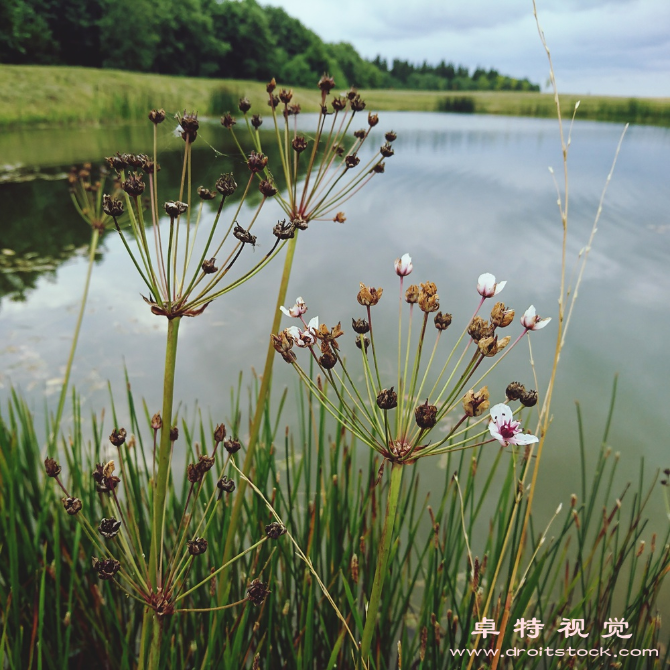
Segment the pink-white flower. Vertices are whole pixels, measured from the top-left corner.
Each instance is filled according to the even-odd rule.
[[[477,289],[480,295],[485,298],[489,298],[498,294],[505,286],[507,282],[503,281],[496,283],[495,276],[489,273],[484,273],[478,277]]]
[[[395,270],[399,277],[403,277],[407,276],[412,272],[413,268],[410,255],[406,253],[402,257],[395,260],[394,262]]]
[[[283,306],[280,307],[280,311],[287,316],[295,318],[299,318],[307,312],[307,307],[302,297],[298,297],[294,306],[289,309]]]
[[[286,329],[293,339],[296,346],[303,348],[311,346],[317,342],[316,333],[319,327],[318,315],[310,320],[305,330],[300,330],[297,326],[292,326]]]
[[[535,307],[531,305],[520,319],[521,325],[528,330],[538,330],[543,328],[551,321],[551,317],[542,318],[537,315]]]
[[[490,411],[491,418],[489,424],[489,430],[492,437],[499,441],[502,446],[515,445],[526,445],[538,442],[538,437],[529,434],[523,433],[520,422],[515,420],[511,409],[505,403],[499,403],[492,407]]]

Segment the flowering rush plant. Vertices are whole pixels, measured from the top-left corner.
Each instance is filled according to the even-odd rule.
[[[384,379],[379,367],[372,313],[382,298],[383,289],[361,285],[356,301],[365,309],[363,318],[353,318],[352,323],[363,371],[362,376],[350,372],[351,362],[343,357],[339,341],[344,334],[340,323],[330,328],[316,317],[306,322],[307,305],[301,297],[291,308],[281,307],[286,316],[300,321],[300,326],[292,325],[271,337],[274,347],[287,363],[292,364],[306,386],[341,424],[390,462],[405,464],[422,457],[497,442],[503,446],[525,446],[538,441],[537,437],[525,433],[517,416],[522,409],[537,404],[538,394],[517,382],[510,383],[498,403],[491,406],[489,387],[481,384],[485,378],[528,333],[544,328],[551,319],[538,317],[534,306],[529,307],[520,319],[521,329],[514,340],[503,333],[514,321],[515,311],[499,301],[494,302],[488,319],[479,316],[484,304],[502,291],[506,283],[487,273],[480,275],[477,284],[479,303],[447,355],[432,386],[427,381],[440,356],[440,345],[452,323],[452,315],[441,310],[436,286],[432,281],[404,288],[405,277],[413,272],[411,257],[406,254],[395,262],[395,271],[399,278],[399,301],[397,373],[394,379]],[[296,349],[305,349],[321,372],[314,380],[296,354]],[[424,365],[431,320],[435,330],[435,336],[428,360]],[[322,379],[329,381],[336,397],[329,396]],[[446,427],[439,437],[433,437],[438,424]],[[521,402],[514,411],[509,404],[516,401]]]

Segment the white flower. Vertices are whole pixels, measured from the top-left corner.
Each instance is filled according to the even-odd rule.
[[[526,445],[538,442],[539,440],[536,436],[523,433],[520,422],[514,420],[512,411],[505,403],[499,403],[492,407],[490,411],[491,418],[489,424],[489,428],[490,434],[504,446],[511,444],[516,445]]]
[[[318,315],[309,321],[306,329],[302,331],[297,326],[292,326],[286,329],[293,339],[296,346],[303,348],[311,346],[315,344],[317,339],[316,336],[316,332],[319,326]]]
[[[489,273],[484,273],[478,277],[477,289],[480,295],[485,298],[489,298],[498,294],[505,286],[507,282],[503,281],[496,283],[495,276]]]
[[[179,123],[175,129],[174,128],[173,135],[176,137],[181,138],[184,131],[181,125]]]
[[[401,277],[407,276],[412,272],[413,268],[410,255],[406,253],[400,258],[395,260],[394,264],[396,273]]]
[[[302,297],[298,297],[294,306],[289,309],[283,306],[280,307],[280,311],[287,316],[295,318],[299,318],[307,311],[307,307]]]
[[[542,318],[537,315],[535,307],[531,305],[520,319],[521,325],[528,330],[538,330],[543,328],[551,321],[551,317]]]

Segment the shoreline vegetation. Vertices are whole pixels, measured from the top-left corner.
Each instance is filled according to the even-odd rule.
[[[246,96],[256,108],[266,109],[265,85],[261,82],[230,79],[210,79],[64,66],[0,65],[0,93],[4,102],[4,112],[0,119],[0,130],[20,127],[54,127],[78,125],[108,125],[139,122],[146,118],[146,110],[158,106],[174,112],[187,107],[197,109],[201,117],[218,117],[228,111],[235,111],[239,97]],[[555,114],[554,95],[547,93],[504,91],[435,91],[360,89],[361,96],[366,100],[368,109],[376,111],[415,111],[486,114],[548,118]],[[670,126],[670,98],[635,98],[565,94],[560,96],[563,109],[572,109],[579,100],[578,119],[664,126]],[[319,111],[307,88],[294,88],[294,99],[306,113]]]

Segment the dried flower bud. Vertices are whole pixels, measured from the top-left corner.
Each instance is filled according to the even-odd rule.
[[[380,162],[375,164],[371,169],[370,173],[383,174],[385,171],[385,163],[380,161]]]
[[[254,114],[252,117],[251,122],[252,126],[257,130],[259,129],[263,122],[262,117],[258,114]]]
[[[178,439],[179,435],[179,431],[177,426],[172,426],[174,427],[171,427],[169,435],[170,439],[171,442],[175,442]]]
[[[115,199],[110,196],[106,194],[103,197],[103,203],[102,208],[104,213],[114,218],[118,218],[123,214],[124,210],[124,205],[121,200]]]
[[[226,430],[224,424],[218,424],[216,427],[213,435],[215,443],[220,443],[225,439],[226,435]]]
[[[76,498],[69,497],[65,497],[61,499],[65,510],[67,514],[72,516],[77,514],[82,508],[82,503],[80,499]]]
[[[371,111],[368,115],[368,123],[370,127],[373,127],[377,125],[379,121],[379,116],[375,113],[371,113]]]
[[[423,405],[419,405],[415,410],[415,419],[418,426],[423,429],[430,429],[434,427],[437,421],[437,406],[428,404],[428,400]]]
[[[330,351],[325,351],[319,358],[319,362],[322,367],[326,370],[330,370],[336,365],[337,361],[337,357]]]
[[[186,113],[185,110],[180,120],[180,125],[182,129],[181,137],[185,141],[194,142],[197,136],[197,132],[199,128],[199,122],[197,116],[197,112]]]
[[[101,560],[96,557],[93,557],[93,567],[97,572],[100,579],[105,581],[113,579],[120,568],[120,563],[113,559],[103,559]]]
[[[251,104],[248,98],[244,97],[240,98],[239,102],[238,107],[243,114],[246,114],[249,110],[251,108]]]
[[[291,335],[285,330],[278,335],[272,334],[271,338],[273,346],[277,352],[281,355],[285,362],[292,363],[296,360],[295,354],[291,351],[294,341]]]
[[[535,390],[529,390],[520,397],[521,404],[527,407],[532,407],[536,405],[538,401],[538,392]]]
[[[526,392],[524,385],[518,382],[511,382],[506,389],[506,396],[510,401],[519,400]]]
[[[286,533],[287,531],[286,527],[282,524],[277,522],[273,522],[265,526],[265,531],[267,536],[271,539],[275,540]]]
[[[489,325],[485,320],[478,316],[475,316],[469,325],[467,331],[470,336],[474,341],[478,341],[482,338],[491,336],[491,329]]]
[[[44,463],[47,476],[53,478],[58,477],[62,469],[55,459],[50,457],[46,457]]]
[[[324,73],[318,83],[319,88],[325,95],[329,94],[331,90],[335,87],[335,82],[333,78]]]
[[[290,89],[281,89],[280,93],[279,94],[279,98],[282,103],[287,104],[290,102],[293,96],[293,91]]]
[[[390,143],[394,142],[397,138],[397,134],[393,131],[389,131],[385,133],[385,138],[388,143]]]
[[[189,555],[194,556],[200,555],[205,553],[208,547],[208,543],[206,539],[201,537],[197,537],[187,542],[187,546]]]
[[[426,313],[430,313],[439,310],[439,297],[436,286],[433,282],[421,283],[421,289],[419,293],[418,302],[420,309]]]
[[[262,180],[259,185],[259,190],[263,196],[268,197],[273,197],[277,193],[277,189],[270,181],[266,180]]]
[[[213,191],[204,187],[205,186],[198,186],[197,192],[201,200],[211,200],[216,198],[217,194]]]
[[[149,112],[148,117],[153,124],[157,125],[163,122],[166,116],[166,113],[164,109],[154,109]]]
[[[151,420],[151,426],[154,431],[159,431],[162,427],[162,419],[160,413],[155,413],[157,414],[154,414]]]
[[[145,173],[149,174],[153,174],[161,170],[160,165],[153,160],[146,156],[145,155],[143,162],[141,166]]]
[[[122,184],[121,187],[127,194],[133,197],[137,197],[141,195],[145,189],[145,185],[142,180],[142,176],[135,173],[130,173]]]
[[[358,334],[364,334],[370,331],[368,322],[364,319],[360,319],[356,320],[352,318],[352,327],[354,331]]]
[[[270,95],[267,103],[273,110],[279,105],[280,101],[279,96],[275,95]]]
[[[390,144],[389,143],[385,143],[380,149],[380,154],[384,157],[386,158],[390,157],[394,155],[394,151]]]
[[[232,173],[226,173],[221,175],[217,181],[215,186],[217,191],[225,197],[232,195],[235,191],[237,187],[237,183],[235,181]]]
[[[109,440],[113,446],[119,447],[123,445],[125,441],[127,433],[124,428],[117,429],[115,428],[109,436]]]
[[[224,475],[221,479],[217,481],[217,486],[222,492],[231,493],[235,490],[235,482],[231,479]]]
[[[359,112],[365,110],[366,104],[357,93],[352,99],[350,94],[349,96],[351,109],[355,112]]]
[[[491,323],[496,326],[503,328],[509,326],[512,322],[514,318],[515,310],[506,308],[505,304],[501,302],[497,302],[492,309],[491,314]]]
[[[236,121],[234,117],[228,112],[221,117],[221,124],[224,128],[228,129],[232,129],[235,124],[236,126]]]
[[[303,136],[296,136],[292,141],[292,146],[295,151],[299,154],[303,152],[307,147],[307,139]]]
[[[105,160],[109,166],[111,168],[119,172],[125,168],[126,164],[121,155],[117,153],[117,156],[105,157]]]
[[[366,354],[370,343],[370,339],[366,336],[362,337],[364,338],[358,337],[356,340],[356,345],[359,350],[364,346],[364,350]],[[363,340],[363,344],[361,343],[361,339]]]
[[[372,287],[367,287],[362,283],[360,283],[360,290],[357,296],[358,303],[364,306],[368,307],[377,305],[383,293],[383,289],[381,288],[376,289]]]
[[[265,584],[260,579],[256,579],[252,581],[247,590],[247,599],[255,605],[262,605],[265,599],[270,592]]]
[[[301,105],[296,103],[293,103],[288,105],[287,110],[288,115],[298,115],[301,111]]]
[[[212,274],[217,273],[218,269],[215,264],[217,258],[213,257],[211,259],[203,261],[201,268],[204,274]]]
[[[351,155],[347,155],[345,158],[345,162],[347,169],[351,169],[355,167],[360,163],[360,159],[357,155],[353,154]]]
[[[233,236],[241,242],[245,244],[250,244],[254,247],[257,238],[244,228],[236,223],[233,230]]]
[[[140,154],[124,154],[123,158],[127,164],[131,167],[136,168],[140,168],[142,167],[147,156]],[[82,174],[80,171],[80,177]]]
[[[233,454],[239,451],[241,447],[240,441],[234,438],[232,438],[224,441],[224,447],[228,453]]]
[[[121,521],[114,518],[103,518],[100,523],[98,527],[99,533],[104,537],[110,539],[117,535],[121,527]]]
[[[368,132],[364,129],[359,129],[361,130],[354,131],[354,137],[361,140],[365,138]]]
[[[276,81],[274,76],[266,86],[266,90],[270,95],[275,90],[276,86]]]
[[[257,173],[265,169],[267,165],[269,159],[265,155],[261,153],[257,153],[252,150],[249,157],[247,161],[247,165],[252,173]]]
[[[196,463],[191,463],[187,465],[187,478],[190,483],[194,484],[202,481],[204,474],[198,467]]]
[[[336,97],[332,99],[331,103],[334,111],[337,112],[341,111],[345,109],[347,104],[347,99],[343,97]]]
[[[436,328],[440,331],[444,331],[449,327],[452,322],[452,314],[439,312],[434,316],[434,323]]]
[[[480,353],[486,357],[492,357],[501,351],[506,347],[510,340],[509,336],[499,340],[497,336],[486,336],[488,337],[483,337],[477,342]]]
[[[415,304],[419,301],[420,288],[416,285],[410,285],[407,289],[405,293],[405,299],[407,303],[411,304]]]
[[[188,209],[188,205],[186,203],[179,201],[169,201],[164,203],[164,207],[167,214],[172,218],[176,218],[183,213]]]
[[[344,212],[339,211],[341,212],[337,212],[337,213],[333,219],[333,223],[334,222],[342,224],[346,221],[346,217],[344,213]]]
[[[394,386],[389,389],[383,389],[377,396],[376,401],[379,408],[384,410],[388,410],[393,409],[397,407],[397,394],[394,390]]]
[[[490,407],[488,386],[485,386],[475,393],[472,389],[467,392],[463,398],[462,403],[465,414],[470,417],[477,417],[482,415]]]
[[[283,240],[290,239],[295,236],[295,226],[293,223],[287,222],[285,218],[284,220],[278,222],[273,228],[273,233],[278,239]]]
[[[96,464],[95,470],[93,471],[92,475],[96,483],[96,489],[101,493],[108,493],[116,489],[121,479],[113,474],[115,467],[114,461],[112,460],[103,465],[104,464]]]

